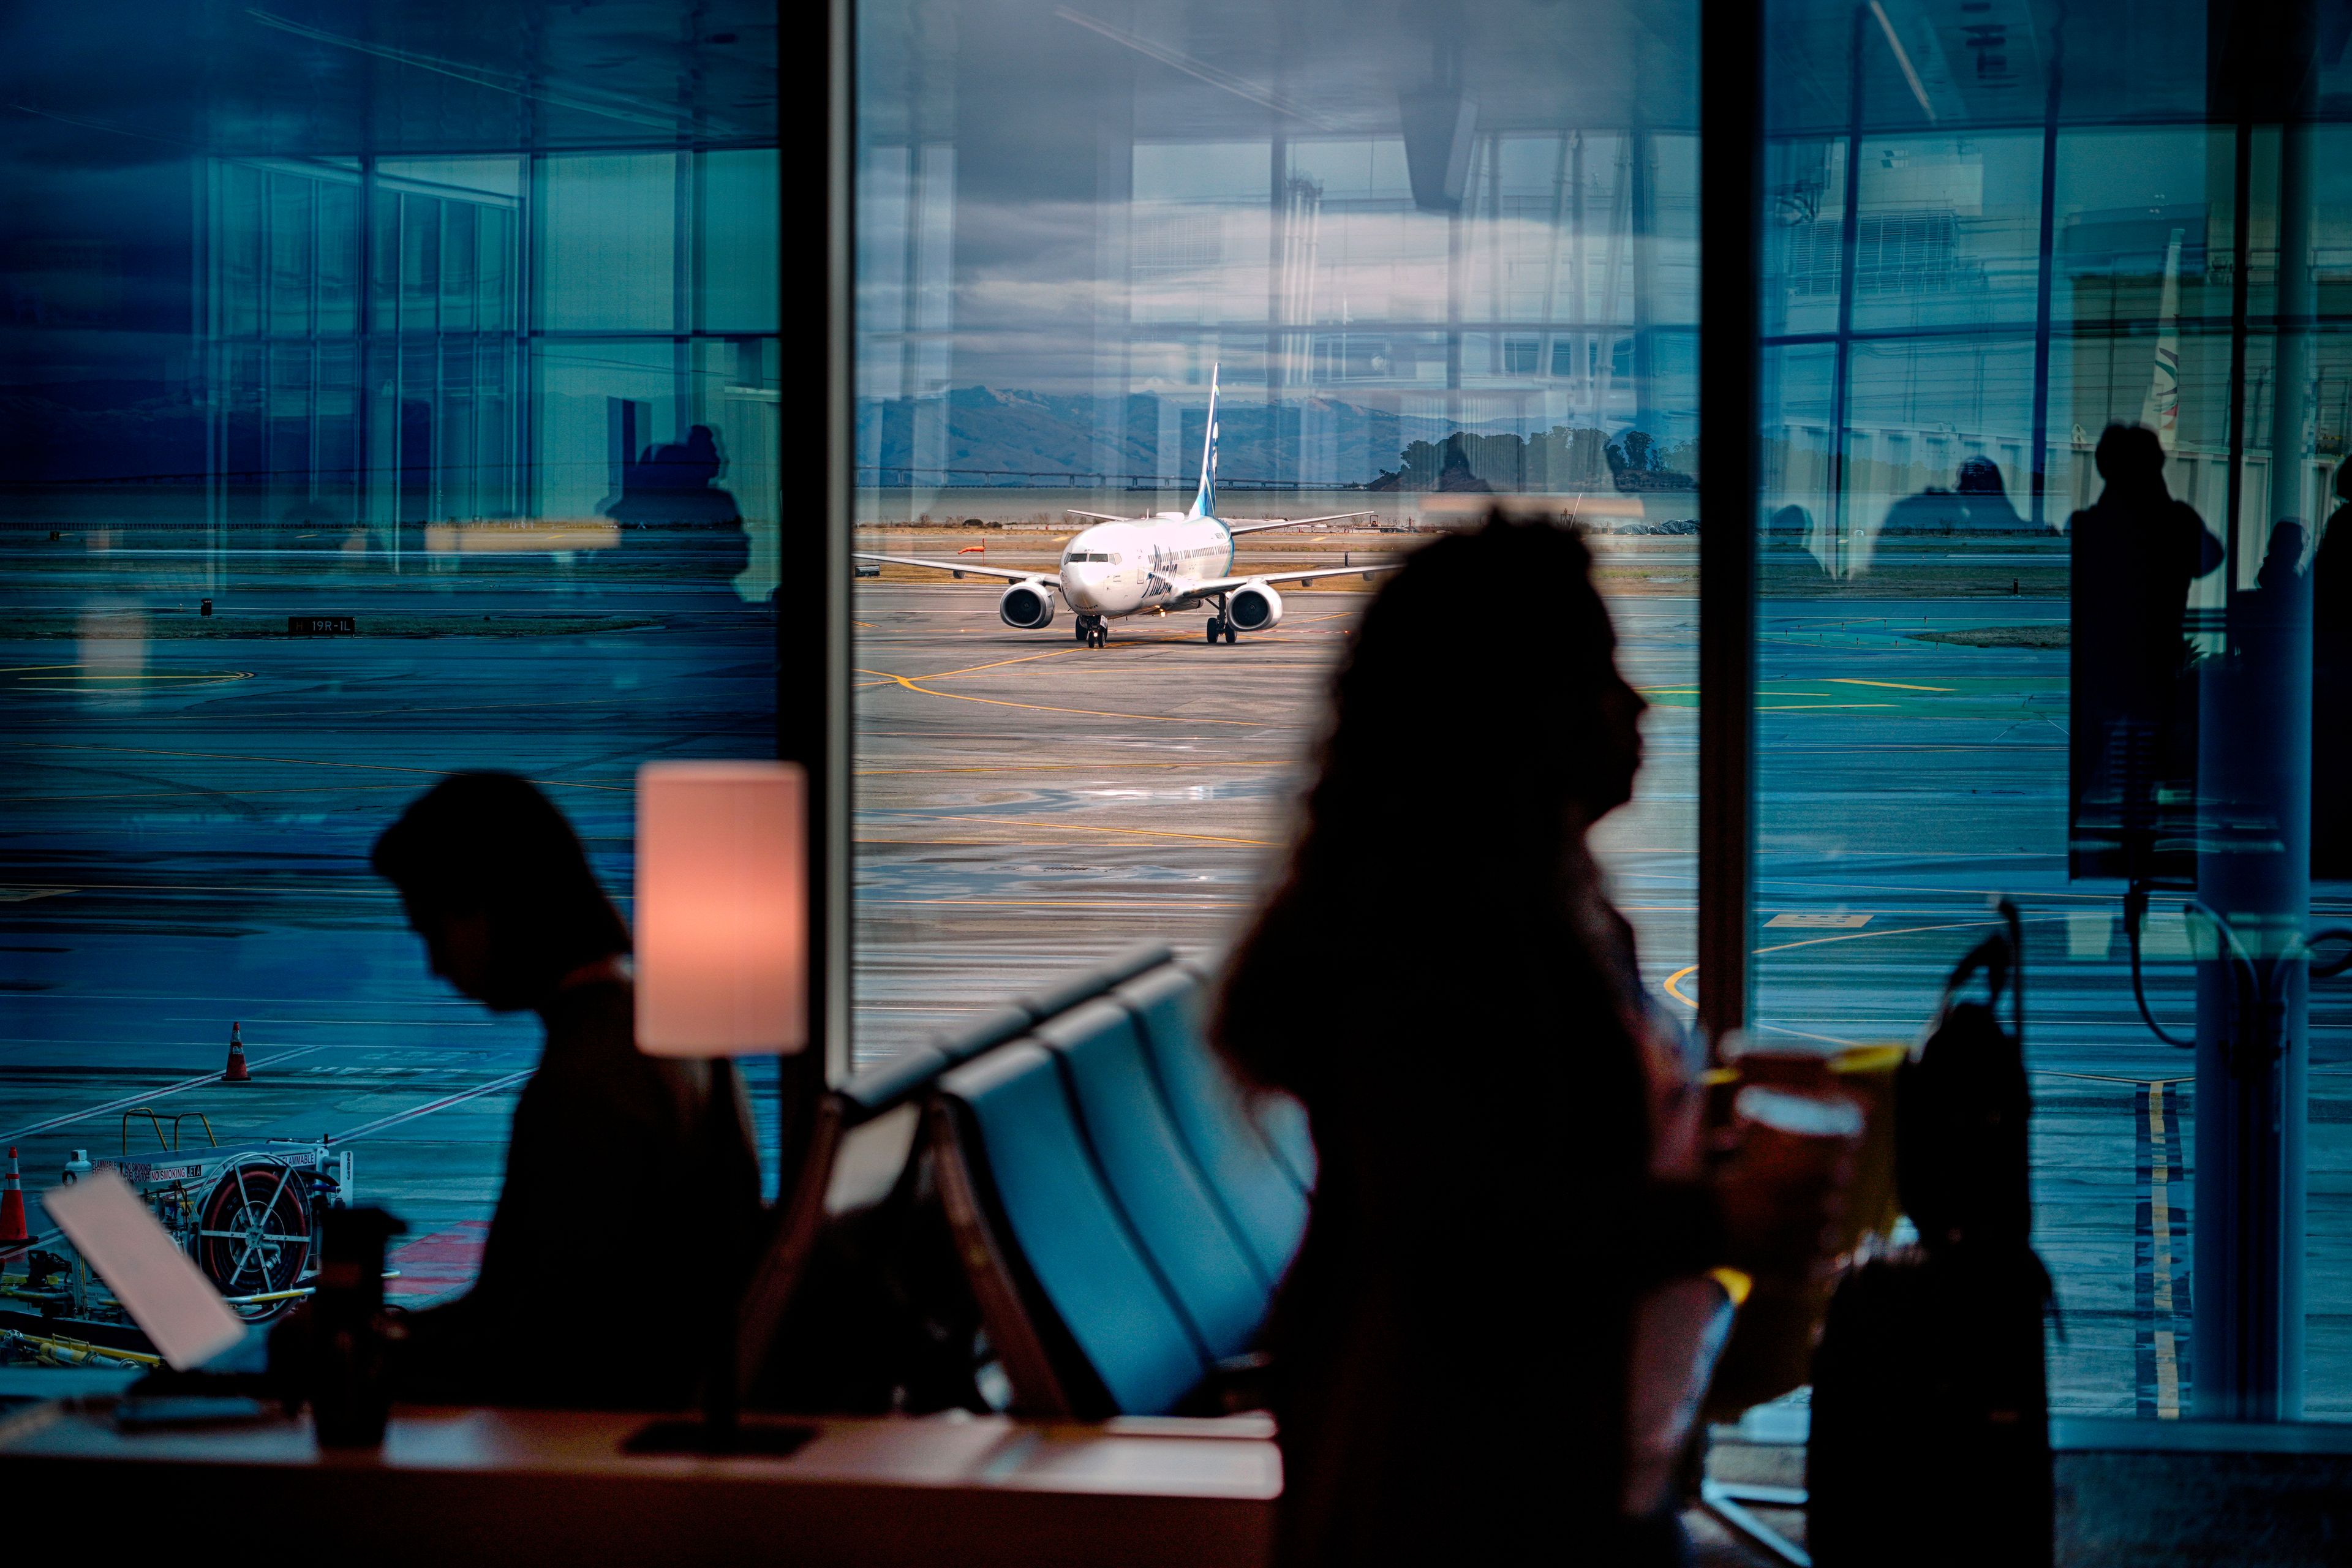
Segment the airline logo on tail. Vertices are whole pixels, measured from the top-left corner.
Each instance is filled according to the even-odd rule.
[[[1200,481],[1190,516],[1195,518],[1213,517],[1216,513],[1215,480],[1219,428],[1218,422],[1218,378],[1221,366],[1213,366],[1212,384],[1207,411],[1206,428]]]
[[[2173,228],[2168,245],[2159,304],[2158,335],[2150,385],[2144,399],[2140,423],[2157,432],[2163,450],[2171,451],[2177,440],[2179,396],[2179,352],[2178,325],[2179,276],[2184,230]]]

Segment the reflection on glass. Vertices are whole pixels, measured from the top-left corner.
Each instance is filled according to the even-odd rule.
[[[5,1115],[31,1184],[49,1184],[74,1147],[116,1152],[89,1109],[150,1084],[230,1140],[352,1134],[359,1194],[399,1211],[422,1251],[395,1291],[436,1296],[472,1274],[517,1084],[539,1047],[529,1019],[489,1020],[428,975],[394,897],[367,868],[368,846],[404,802],[447,772],[493,766],[532,777],[578,826],[608,888],[630,888],[633,769],[647,758],[772,752],[779,449],[773,11],[731,5],[632,11],[530,5],[489,25],[477,7],[350,0],[285,16],[227,3],[18,14],[8,23],[6,393],[0,695],[9,804],[0,905]],[[190,1076],[218,1071],[233,1024],[241,1026],[256,1083],[230,1090]]]
[[[2205,59],[2206,11],[2074,6],[2061,15],[1787,2],[1770,8],[1776,66],[1768,81],[1759,748],[1763,1033],[1792,1047],[1915,1037],[1943,973],[2002,892],[2025,907],[2041,1252],[2054,1274],[2068,1334],[2051,1347],[2053,1408],[2110,1414],[2352,1415],[2344,1142],[2335,1132],[2352,1094],[2352,1016],[2340,987],[2307,978],[2297,937],[2347,921],[2352,868],[2326,788],[2344,774],[2341,637],[2328,627],[2328,495],[2342,469],[2352,363],[2337,327],[2347,217],[2337,127],[2294,123],[2293,84],[2262,94],[2246,130]],[[2284,1047],[2257,1069],[2235,1047],[2263,1016]],[[2251,1273],[2220,1256],[2231,1247],[2274,1261]]]
[[[859,585],[857,1052],[868,1060],[1141,937],[1210,954],[1231,933],[1286,831],[1296,767],[1322,722],[1322,684],[1370,585],[1358,572],[1283,589],[1281,624],[1209,652],[1214,603],[1109,622],[1108,647],[1080,651],[1068,603],[1040,623],[1040,592],[980,574],[1055,570],[1081,526],[1188,508],[1200,480],[1213,377],[1218,388],[1218,514],[1235,524],[1286,517],[1332,521],[1239,537],[1234,573],[1374,565],[1506,499],[1593,530],[1633,676],[1654,703],[1643,798],[1603,833],[1658,984],[1693,960],[1696,270],[1696,10],[1502,0],[1329,17],[1296,5],[1212,19],[1179,6],[1057,6],[1028,0],[868,0],[858,8],[856,549],[886,557]]]

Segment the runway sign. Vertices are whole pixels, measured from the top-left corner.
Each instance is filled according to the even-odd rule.
[[[1858,929],[1866,925],[1874,917],[1869,913],[1823,912],[1782,912],[1773,916],[1765,924],[1770,928],[1828,929]]]
[[[349,616],[293,616],[289,617],[289,636],[311,636],[356,635],[355,617]]]

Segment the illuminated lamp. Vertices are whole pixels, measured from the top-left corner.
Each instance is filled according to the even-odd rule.
[[[703,1058],[801,1052],[808,1042],[807,779],[800,766],[772,761],[651,763],[637,772],[635,902],[635,1028],[638,1049],[653,1058]],[[658,1421],[627,1440],[627,1451],[643,1454],[789,1454],[814,1436],[807,1426],[744,1425],[736,1409],[739,1303],[715,1301],[701,1420]]]
[[[656,1057],[703,1058],[797,1053],[807,1044],[806,994],[808,962],[805,774],[795,763],[746,761],[650,763],[637,772],[635,925],[636,1035],[640,1050]]]

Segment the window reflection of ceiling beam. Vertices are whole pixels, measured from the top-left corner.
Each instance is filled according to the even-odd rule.
[[[1930,122],[1936,122],[1939,118],[1930,100],[1924,83],[1881,0],[1869,0],[1869,8],[1874,16],[1916,100]]]
[[[1342,129],[1337,122],[1216,68],[1143,38],[1106,22],[1065,6],[1055,8],[1057,16],[1150,58],[1264,108],[1302,121],[1322,131],[1334,132]]]
[[[725,134],[743,134],[739,127],[713,119],[699,120],[669,105],[598,89],[550,87],[522,77],[444,58],[354,38],[311,26],[256,8],[248,8],[247,15],[261,24],[309,39],[444,75],[492,90],[667,132],[705,129]]]
[[[73,126],[202,153],[206,150],[200,144],[177,138],[161,135],[89,117],[75,115],[41,108],[20,101],[11,101],[7,107],[14,111]]]

